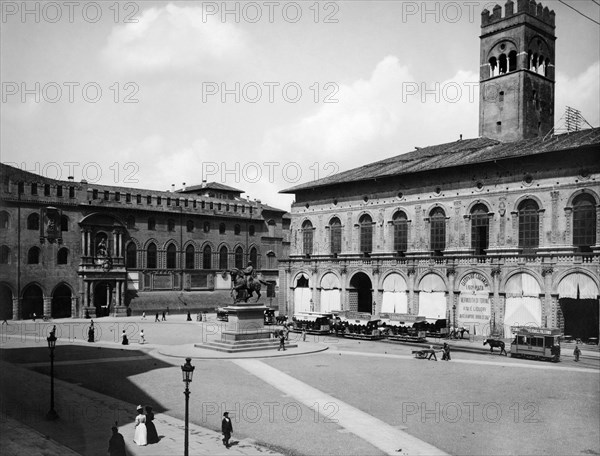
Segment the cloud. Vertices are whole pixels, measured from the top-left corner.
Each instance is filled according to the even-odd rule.
[[[348,84],[342,84],[336,97],[340,103],[322,105],[315,111],[293,123],[269,130],[265,135],[262,149],[264,154],[272,156],[302,157],[303,161],[328,161],[341,163],[345,169],[413,150],[414,146],[423,146],[457,140],[462,132],[465,137],[476,137],[478,129],[478,75],[472,72],[460,71],[452,78],[442,81],[422,81],[414,79],[408,67],[400,64],[396,56],[388,56],[381,60],[374,69],[369,79],[360,79]]]
[[[158,71],[179,70],[206,71],[213,64],[220,62],[235,62],[235,57],[241,55],[245,48],[246,37],[239,28],[232,24],[221,22],[217,16],[203,17],[203,7],[181,6],[169,4],[164,7],[146,9],[140,16],[138,22],[114,27],[102,52],[103,58],[110,67],[116,71],[150,73]]]
[[[586,70],[573,77],[570,77],[563,73],[557,71],[556,80],[555,124],[557,128],[564,128],[564,121],[560,119],[564,116],[565,107],[569,106],[580,111],[582,115],[592,126],[596,127],[600,126],[600,112],[598,108],[600,105],[600,88],[598,82],[600,79],[600,62],[595,62],[589,66]]]

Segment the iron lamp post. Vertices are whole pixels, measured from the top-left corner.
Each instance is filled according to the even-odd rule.
[[[457,329],[456,324],[456,306],[454,303],[452,307],[453,313],[453,324],[455,335],[456,338]]]
[[[47,337],[47,341],[50,354],[51,368],[50,370],[51,384],[50,409],[46,415],[47,420],[54,420],[58,418],[58,415],[54,407],[54,351],[56,347],[56,343],[57,339],[55,335],[56,326],[54,326],[53,330],[50,331],[49,337]]]
[[[189,389],[189,385],[192,381],[193,374],[195,367],[191,365],[191,358],[186,358],[186,363],[181,366],[182,374],[183,378],[183,382],[185,382],[185,389],[184,393],[185,397],[185,431],[184,452],[184,456],[188,456],[189,454],[188,450],[189,444],[188,436],[189,432],[189,397],[190,393]]]

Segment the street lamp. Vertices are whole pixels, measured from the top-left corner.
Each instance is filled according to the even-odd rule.
[[[54,352],[56,345],[57,338],[55,337],[56,326],[54,326],[50,333],[49,337],[47,337],[47,341],[49,350],[50,351],[51,369],[50,376],[51,374],[51,398],[50,409],[46,415],[47,420],[54,420],[58,418],[58,415],[54,408]]]
[[[455,338],[456,336],[457,329],[456,324],[456,306],[454,303],[452,307],[453,311],[453,323]]]
[[[184,456],[188,456],[188,447],[189,419],[189,383],[191,383],[195,367],[191,365],[191,358],[186,358],[186,363],[181,366],[183,380],[186,384],[184,393],[185,397],[185,433],[184,452]]]

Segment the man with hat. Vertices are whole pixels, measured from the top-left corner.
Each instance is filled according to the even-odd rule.
[[[249,290],[251,288],[251,284],[253,280],[254,269],[251,261],[249,261],[246,268],[245,268],[243,272],[246,280],[246,286]]]
[[[228,415],[228,412],[224,412],[222,422],[222,430],[223,438],[222,440],[224,445],[228,448],[230,447],[229,440],[233,431],[231,420]]]

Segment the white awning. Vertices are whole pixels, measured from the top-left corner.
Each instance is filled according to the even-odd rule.
[[[505,289],[506,297],[523,297],[521,296],[538,297],[541,293],[541,289],[537,280],[532,275],[525,273],[520,273],[513,276],[507,281]]]
[[[432,292],[446,292],[446,287],[442,278],[436,274],[426,274],[421,280],[419,286],[419,291]]]
[[[401,275],[396,273],[392,273],[387,276],[384,280],[383,285],[383,291],[400,292],[405,292],[407,289],[406,281],[404,279]]]
[[[338,277],[334,274],[330,272],[328,272],[322,277],[321,282],[321,288],[325,290],[341,289],[339,282]]]
[[[564,277],[559,284],[557,292],[558,291],[559,298],[586,299],[596,299],[599,293],[597,285],[589,276],[579,273],[573,273]]]

